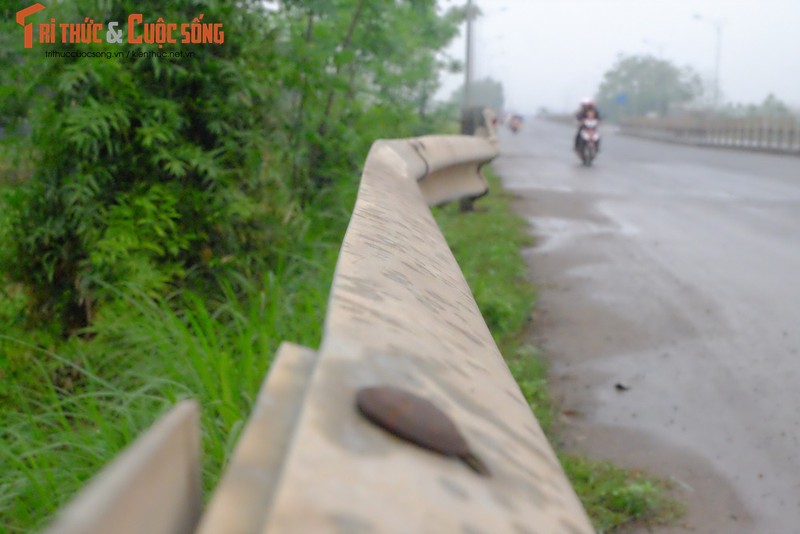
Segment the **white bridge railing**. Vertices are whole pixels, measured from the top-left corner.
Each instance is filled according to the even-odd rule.
[[[483,137],[433,136],[375,142],[365,163],[358,198],[342,247],[333,283],[321,346],[317,351],[284,342],[277,353],[243,435],[210,502],[203,513],[199,474],[199,432],[196,406],[191,400],[178,405],[83,490],[59,515],[49,531],[55,533],[145,532],[149,533],[374,532],[592,532],[588,518],[498,350],[460,270],[430,212],[429,205],[485,195],[489,187],[478,169],[497,155],[496,145]],[[355,406],[360,389],[388,385],[429,401],[449,418],[490,474],[478,474],[458,459],[432,452],[413,443],[427,440],[448,454],[465,456],[424,404],[373,404],[373,409],[397,426],[393,434],[367,420]]]
[[[752,118],[688,117],[668,117],[664,118],[640,118],[624,120],[621,124],[621,133],[665,141],[699,145],[800,155],[800,119],[793,117]]]

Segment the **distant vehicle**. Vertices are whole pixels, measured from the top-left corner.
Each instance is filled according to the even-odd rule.
[[[523,122],[523,116],[516,114],[510,118],[509,123],[509,127],[513,133],[517,133],[522,126]]]
[[[599,149],[600,139],[600,135],[598,130],[599,122],[596,118],[588,117],[581,121],[577,152],[579,157],[582,161],[583,165],[590,166],[597,155]]]

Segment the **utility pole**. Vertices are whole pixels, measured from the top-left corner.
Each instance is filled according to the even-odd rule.
[[[473,31],[473,4],[472,0],[468,0],[466,7],[466,42],[465,65],[465,74],[462,109],[461,116],[461,134],[470,135],[474,134],[476,126],[472,108],[472,79],[473,55],[472,51]]]
[[[472,65],[473,61],[472,57],[473,9],[472,0],[467,0],[466,42],[465,65],[464,100],[464,109],[467,110],[472,106],[471,94],[472,84]]]
[[[716,42],[715,65],[715,81],[714,104],[715,108],[719,108],[720,78],[721,45],[721,36],[722,26],[721,21],[715,21],[714,24],[716,32]]]
[[[468,135],[474,135],[477,127],[476,121],[477,117],[473,114],[471,93],[472,85],[472,41],[473,7],[472,0],[467,0],[466,25],[466,43],[465,66],[464,99],[461,117],[461,134]],[[459,208],[461,212],[471,212],[474,208],[474,202],[477,197],[468,197],[460,199]]]

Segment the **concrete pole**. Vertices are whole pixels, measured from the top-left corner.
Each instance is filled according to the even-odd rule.
[[[714,105],[715,109],[719,109],[720,83],[720,72],[721,50],[721,32],[722,30],[721,21],[713,21],[716,31],[716,42],[715,65],[715,82]]]
[[[464,109],[467,110],[471,108],[472,104],[471,94],[472,84],[472,65],[473,61],[472,44],[473,7],[472,0],[468,0],[467,5],[466,38],[465,71],[464,94]]]

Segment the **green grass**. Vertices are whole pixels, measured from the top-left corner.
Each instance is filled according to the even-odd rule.
[[[282,271],[269,273],[262,282],[236,294],[229,286],[223,287],[224,300],[210,303],[188,291],[172,302],[156,300],[132,290],[120,295],[119,304],[106,308],[94,327],[86,332],[92,341],[75,338],[51,351],[9,336],[0,336],[0,345],[9,367],[25,366],[25,380],[15,381],[0,400],[0,531],[27,532],[42,525],[74,492],[179,399],[196,398],[202,407],[204,486],[210,494],[248,416],[261,383],[279,343],[286,339],[313,346],[318,346],[333,264],[309,268],[308,262],[298,262]]]
[[[592,461],[584,457],[560,454],[559,457],[566,472],[576,490],[593,522],[595,529],[600,533],[614,531],[633,524],[647,525],[670,524],[679,518],[683,512],[682,504],[669,497],[670,484],[640,471],[624,469],[607,462]]]
[[[66,341],[44,328],[31,329],[20,318],[27,304],[19,288],[0,283],[0,532],[28,532],[41,528],[78,489],[174,404],[185,397],[200,401],[203,433],[203,477],[207,497],[212,491],[247,419],[261,383],[280,342],[286,340],[318,347],[336,259],[348,215],[349,193],[340,198],[329,198],[310,217],[294,250],[284,252],[280,261],[257,282],[232,272],[219,276],[216,291],[205,287],[202,295],[185,289],[169,298],[155,299],[133,287],[109,288],[118,298],[100,310],[92,327]]]
[[[535,299],[535,289],[527,280],[525,264],[519,250],[532,244],[525,220],[514,214],[510,207],[510,195],[503,190],[497,177],[489,170],[487,177],[490,183],[491,193],[476,203],[476,212],[460,213],[456,205],[434,210],[434,214],[464,273],[482,313],[522,392],[551,443],[555,442],[553,425],[556,409],[548,394],[546,365],[536,348],[524,341]],[[669,484],[640,472],[616,467],[608,463],[592,461],[582,457],[559,454],[564,469],[598,532],[610,532],[632,524],[667,524],[680,515],[681,506],[668,497]]]

